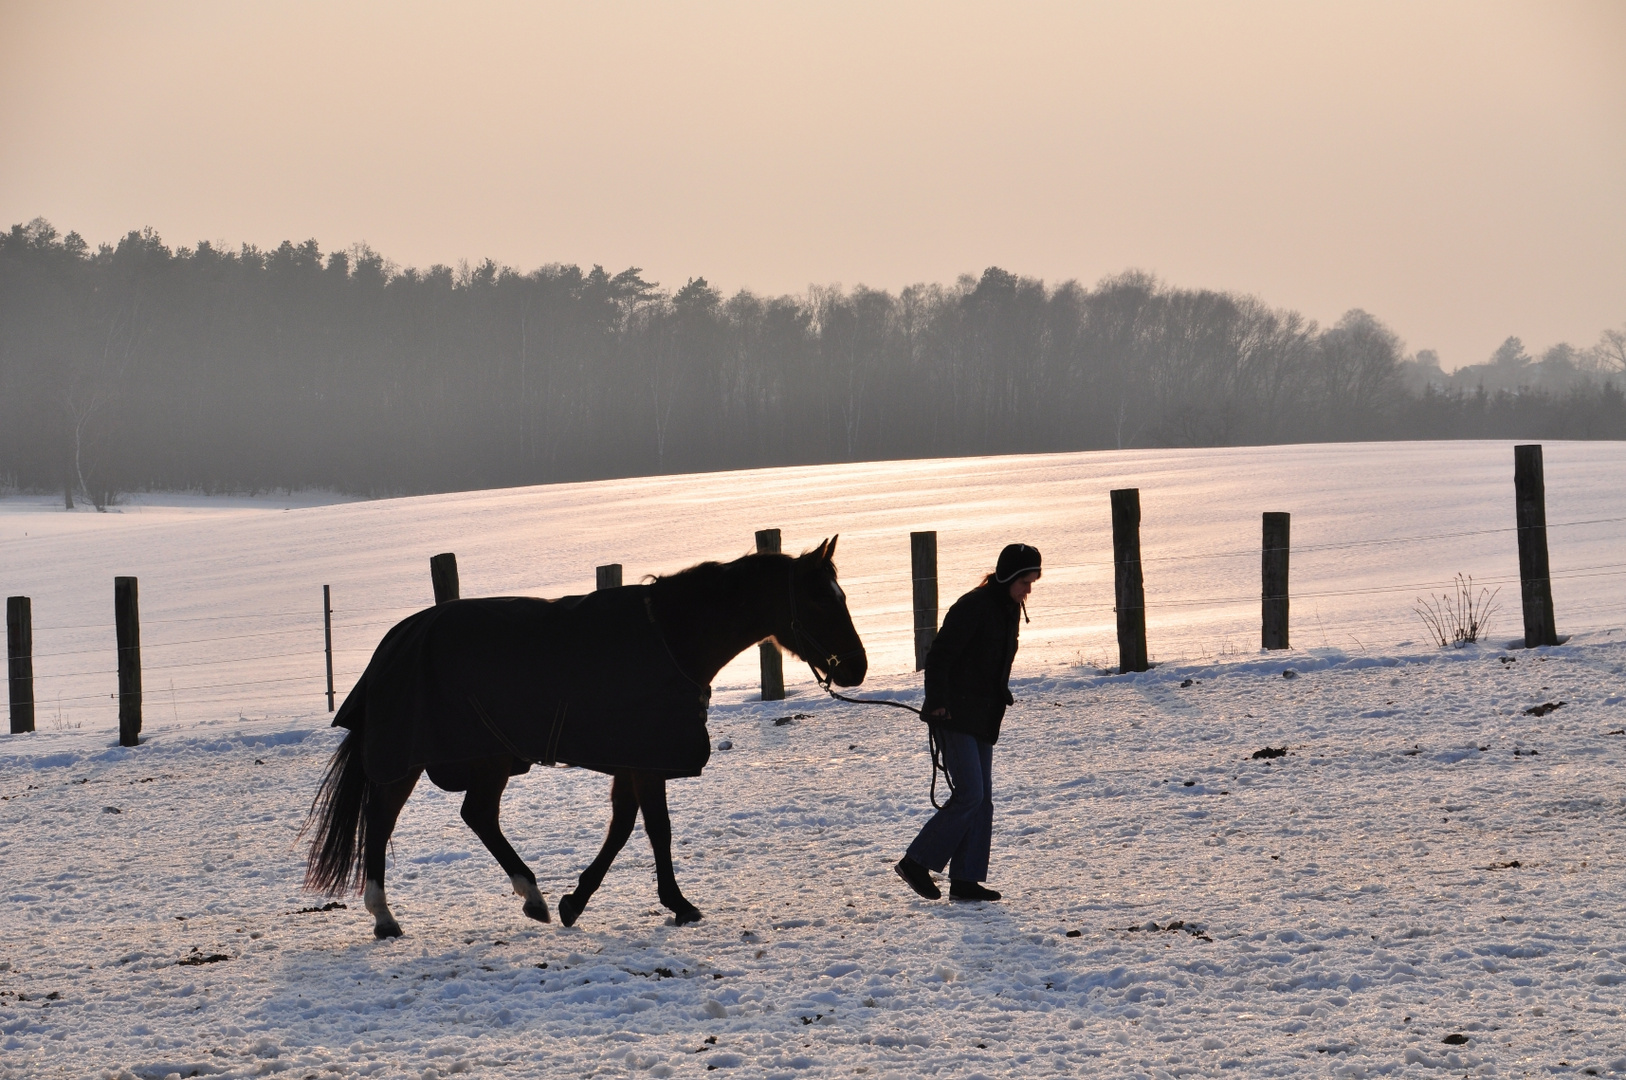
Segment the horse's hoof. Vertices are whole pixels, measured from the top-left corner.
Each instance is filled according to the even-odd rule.
[[[561,897],[558,903],[559,914],[561,923],[566,927],[573,926],[585,907],[585,903],[579,901],[572,892]]]
[[[527,900],[523,906],[523,912],[527,917],[543,923],[551,923],[551,917],[547,904],[540,898],[535,900]],[[563,905],[561,901],[561,914],[563,910]]]
[[[393,920],[387,923],[375,924],[374,933],[376,939],[385,940],[402,936],[402,930],[399,924]]]
[[[701,921],[703,917],[702,913],[692,905],[686,903],[674,910],[674,919],[677,926],[687,925]]]

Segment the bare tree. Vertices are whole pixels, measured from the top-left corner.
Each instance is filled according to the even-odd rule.
[[[106,505],[108,492],[136,483],[221,490],[320,485],[377,494],[837,460],[1161,445],[1403,437],[1626,437],[1626,327],[1609,331],[1589,350],[1547,350],[1537,373],[1515,339],[1500,352],[1524,389],[1403,382],[1400,343],[1377,318],[1355,311],[1329,329],[1248,296],[1169,287],[1145,272],[1054,286],[992,267],[948,285],[913,285],[899,292],[834,286],[782,297],[722,296],[700,277],[669,294],[630,270],[550,265],[524,275],[490,261],[403,271],[362,246],[325,255],[312,240],[269,249],[165,248],[149,229],[97,251],[39,221],[0,232],[0,475],[24,489],[51,489]],[[1546,377],[1550,368],[1578,376],[1561,386]]]
[[[1602,333],[1599,341],[1590,352],[1595,362],[1602,371],[1608,374],[1626,374],[1626,327],[1619,329],[1606,329]]]

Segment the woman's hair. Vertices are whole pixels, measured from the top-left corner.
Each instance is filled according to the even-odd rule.
[[[1002,585],[1008,587],[1011,583],[998,581],[996,571],[990,571],[981,578],[976,587],[980,588],[992,585]]]

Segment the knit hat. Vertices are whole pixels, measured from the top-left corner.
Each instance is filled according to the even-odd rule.
[[[1014,543],[1004,547],[999,556],[995,573],[995,582],[1002,584],[1007,583],[1025,573],[1041,570],[1041,555],[1037,548],[1024,544]]]

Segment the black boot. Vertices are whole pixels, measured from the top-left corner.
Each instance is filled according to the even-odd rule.
[[[987,888],[976,882],[955,880],[951,882],[950,895],[952,899],[968,901],[997,901],[1001,899],[1001,893]]]
[[[895,866],[896,873],[918,894],[927,900],[936,900],[941,898],[941,892],[932,879],[930,872],[923,866],[906,855]]]

